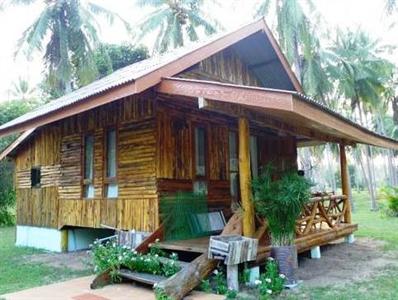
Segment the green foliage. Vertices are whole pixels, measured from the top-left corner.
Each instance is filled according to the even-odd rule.
[[[382,189],[382,192],[385,197],[387,201],[388,208],[388,212],[387,214],[391,216],[398,217],[398,187],[394,187],[388,186]]]
[[[5,159],[0,162],[0,226],[6,226],[15,224],[15,193],[13,185],[13,177],[14,164],[10,161]],[[23,114],[33,109],[41,103],[39,101],[32,99],[24,99],[20,100],[7,101],[0,103],[0,125],[18,117]],[[8,145],[13,142],[18,135],[11,135],[9,136],[0,138],[0,152],[4,150]]]
[[[39,16],[24,32],[18,43],[18,47],[17,54],[22,51],[28,58],[32,57],[33,53],[37,51],[43,54],[46,72],[45,77],[45,85],[51,95],[59,94],[63,94],[72,90],[76,84],[81,86],[91,82],[96,78],[97,72],[93,57],[93,53],[92,49],[97,45],[100,39],[98,33],[100,29],[96,17],[101,16],[106,18],[111,25],[116,18],[124,23],[129,30],[128,24],[116,14],[90,1],[66,0],[60,0],[58,1],[44,1],[44,7]],[[23,1],[5,0],[15,5],[29,5],[37,1]]]
[[[228,291],[226,276],[223,272],[217,270],[215,273],[214,279],[215,285],[215,292],[220,295],[225,295]]]
[[[228,289],[228,291],[226,293],[226,299],[236,299],[238,294],[238,292],[237,291]]]
[[[202,280],[200,285],[199,288],[202,291],[207,293],[211,293],[212,292],[212,288],[210,282],[210,280],[208,279],[204,280]]]
[[[245,266],[243,270],[239,273],[239,281],[240,283],[244,283],[244,284],[249,282],[250,280],[250,270],[251,269],[247,268],[246,263]]]
[[[149,57],[149,53],[147,48],[143,46],[135,47],[127,44],[123,45],[107,44],[102,44],[94,51],[94,59],[97,69],[99,73],[99,77],[103,77],[121,68],[134,63],[145,59]]]
[[[179,271],[180,267],[177,261],[178,257],[174,254],[170,256],[171,261],[163,262],[158,254],[141,254],[124,246],[121,246],[113,242],[109,242],[105,244],[94,242],[92,249],[92,257],[94,266],[94,270],[98,275],[106,271],[110,271],[111,277],[113,282],[118,282],[120,279],[118,272],[122,267],[133,271],[150,274],[167,276],[168,277],[173,275]]]
[[[154,288],[155,292],[155,299],[158,300],[174,300],[169,296],[167,295],[163,289],[156,287]]]
[[[269,165],[264,168],[262,173],[259,177],[254,179],[252,183],[254,195],[254,199],[256,210],[260,215],[268,220],[269,227],[272,239],[272,244],[276,246],[285,246],[292,245],[294,240],[295,228],[296,221],[302,211],[303,207],[309,200],[311,195],[310,190],[311,185],[307,178],[297,175],[297,171],[290,171],[282,174],[281,179],[273,180],[272,176],[273,172],[273,167]]]
[[[209,35],[216,32],[217,29],[221,28],[217,20],[213,19],[208,16],[203,8],[204,0],[196,0],[174,1],[162,0],[156,1],[136,0],[136,4],[140,7],[149,7],[153,9],[151,13],[147,17],[140,25],[141,32],[137,38],[140,41],[152,32],[157,32],[154,48],[154,51],[162,53],[170,49],[183,46],[187,37],[191,41],[198,41],[199,33],[198,29],[203,29],[204,34]]]
[[[204,214],[208,212],[207,199],[205,195],[186,192],[179,192],[172,196],[162,197],[160,204],[160,210],[165,230],[165,240],[180,240],[198,237],[208,234],[208,232],[202,228],[209,228],[208,224],[203,224],[203,222],[208,222],[207,217],[199,223],[196,217],[200,214]]]
[[[285,277],[283,274],[279,274],[278,267],[277,263],[271,258],[269,258],[266,264],[265,273],[262,273],[259,280],[255,281],[258,288],[260,296],[260,300],[266,300],[271,298],[271,296],[278,295],[283,291],[285,282]]]

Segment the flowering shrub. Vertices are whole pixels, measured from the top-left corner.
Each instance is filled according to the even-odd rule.
[[[255,282],[258,287],[259,292],[260,296],[260,300],[265,300],[270,299],[271,296],[281,293],[284,288],[285,281],[286,279],[284,274],[279,274],[278,267],[277,263],[274,259],[270,257],[267,262],[266,266],[265,273],[261,274],[260,279]]]
[[[171,261],[166,260],[162,260],[158,254],[141,254],[134,250],[132,250],[125,246],[121,246],[111,242],[103,244],[95,242],[92,248],[92,252],[93,262],[95,267],[94,271],[98,274],[109,271],[113,282],[121,281],[118,272],[121,268],[126,268],[133,271],[143,273],[148,273],[156,275],[162,275],[168,277],[173,275],[181,269],[177,262],[178,257],[175,253],[170,256]]]

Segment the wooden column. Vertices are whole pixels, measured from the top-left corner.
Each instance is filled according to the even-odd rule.
[[[342,190],[343,195],[346,195],[347,197],[345,205],[346,205],[346,209],[344,219],[346,223],[351,223],[351,207],[350,200],[352,199],[349,199],[351,193],[350,192],[349,174],[347,161],[345,149],[345,145],[344,144],[340,144],[340,162]]]
[[[253,237],[255,230],[255,223],[254,208],[253,203],[251,197],[252,196],[251,189],[251,183],[250,160],[250,137],[248,120],[245,118],[239,118],[239,167],[240,189],[241,199],[243,211],[243,235],[249,237]]]

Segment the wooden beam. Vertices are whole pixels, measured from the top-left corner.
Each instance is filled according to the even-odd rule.
[[[253,237],[255,232],[255,219],[254,208],[252,200],[251,185],[250,158],[250,136],[248,120],[245,118],[239,118],[239,171],[240,185],[241,199],[243,211],[243,235],[249,237]]]
[[[342,191],[343,195],[347,195],[347,199],[345,203],[346,207],[344,219],[345,223],[351,223],[351,208],[350,199],[349,198],[351,194],[350,191],[349,173],[346,155],[345,146],[344,144],[340,144],[340,163],[341,173]]]

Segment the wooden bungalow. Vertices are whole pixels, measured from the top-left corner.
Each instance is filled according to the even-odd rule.
[[[342,186],[343,195],[321,196],[314,198],[297,223],[297,245],[301,251],[351,234],[357,228],[351,221],[348,174],[345,147],[361,143],[398,150],[398,142],[370,131],[354,123],[304,95],[301,87],[265,22],[262,19],[238,29],[128,66],[26,114],[0,127],[0,136],[25,132],[1,154],[0,158],[7,156],[15,160],[15,183],[17,198],[17,244],[38,247],[56,251],[84,248],[95,237],[108,234],[103,227],[136,230],[138,237],[155,231],[159,226],[159,202],[162,196],[180,191],[203,191],[207,194],[209,210],[222,210],[227,219],[236,203],[243,206],[243,230],[245,235],[254,235],[256,230],[249,186],[251,177],[257,175],[261,166],[272,161],[279,171],[297,167],[297,146],[331,141],[340,145]],[[206,248],[198,244],[187,247],[199,252]],[[170,244],[164,246],[171,248],[179,246]]]

